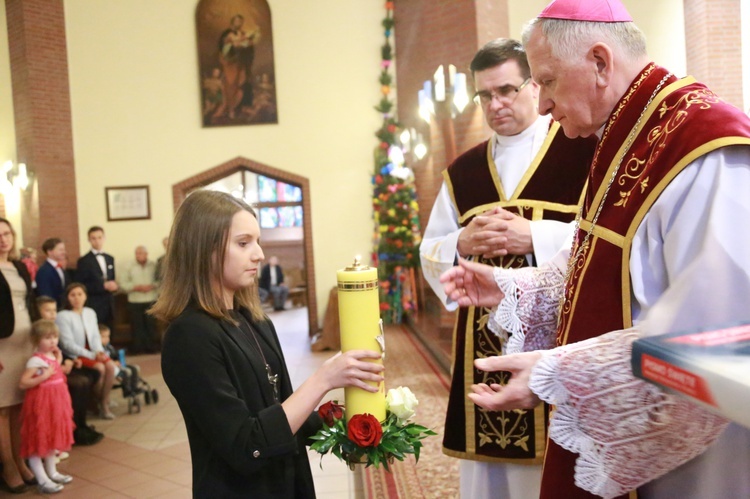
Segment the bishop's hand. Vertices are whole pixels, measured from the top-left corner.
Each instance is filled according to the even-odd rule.
[[[503,293],[498,287],[494,279],[493,267],[483,264],[471,262],[460,258],[458,266],[453,267],[441,275],[440,280],[448,297],[463,307],[473,306],[492,307],[497,306],[504,297]]]
[[[529,381],[532,370],[541,357],[541,353],[537,351],[523,353],[477,359],[474,363],[478,369],[489,372],[500,371],[507,371],[511,373],[511,377],[505,387],[498,384],[488,385],[484,384],[472,385],[473,393],[467,394],[470,400],[481,407],[493,411],[523,409],[531,409],[542,401],[529,389]]]

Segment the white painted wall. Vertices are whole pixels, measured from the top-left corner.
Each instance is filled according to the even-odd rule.
[[[373,167],[372,152],[377,143],[373,134],[381,122],[373,108],[380,99],[379,70],[382,29],[380,24],[385,12],[381,1],[322,0],[313,2],[271,0],[279,124],[201,128],[200,90],[194,18],[197,1],[173,0],[65,0],[65,7],[72,107],[81,251],[87,250],[86,229],[93,224],[104,226],[107,237],[106,247],[121,264],[133,259],[134,246],[145,243],[154,258],[161,253],[161,239],[168,233],[173,215],[172,184],[240,155],[311,179],[312,220],[319,315],[322,319],[329,290],[335,283],[336,270],[347,265],[355,254],[369,254],[372,234],[370,173]],[[150,185],[152,217],[149,221],[106,222],[104,186]]]
[[[646,35],[648,52],[654,62],[665,67],[677,75],[686,75],[686,65],[683,0],[621,0],[637,25]],[[510,24],[510,37],[520,39],[522,28],[525,23],[535,17],[549,4],[551,0],[526,0],[522,2],[514,0],[509,0],[508,5]]]

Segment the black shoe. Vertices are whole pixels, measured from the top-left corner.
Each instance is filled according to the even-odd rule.
[[[87,428],[78,428],[74,430],[74,441],[76,445],[80,445],[85,446],[93,445],[97,443],[102,440],[104,436],[102,433],[91,430]]]
[[[8,491],[13,494],[21,494],[27,491],[28,487],[25,482],[20,484],[20,485],[13,487],[9,486],[5,481],[1,481],[2,487],[0,487],[0,489],[4,489]]]
[[[34,477],[30,478],[32,479],[23,479],[25,484],[30,486],[37,485],[38,485],[38,482],[36,478]]]

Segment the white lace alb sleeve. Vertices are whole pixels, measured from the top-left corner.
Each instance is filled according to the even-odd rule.
[[[555,265],[544,265],[537,268],[508,269],[496,268],[493,273],[496,282],[505,297],[490,315],[489,328],[497,335],[506,338],[505,353],[517,353],[523,351],[544,350],[556,347],[556,328],[559,305],[563,290],[564,275]]]
[[[579,455],[575,467],[575,482],[577,487],[606,498],[624,494],[666,473],[703,452],[720,434],[729,422],[684,399],[669,395],[653,385],[637,379],[633,376],[630,363],[632,342],[640,336],[635,328],[608,333],[592,339],[564,346],[545,352],[533,370],[530,383],[531,390],[543,400],[557,407],[549,427],[549,436],[560,446]]]

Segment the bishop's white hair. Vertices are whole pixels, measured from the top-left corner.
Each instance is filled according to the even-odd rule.
[[[615,50],[619,48],[626,57],[633,59],[637,59],[646,55],[646,40],[644,35],[638,27],[632,22],[617,22],[611,23],[578,21],[542,18],[535,18],[524,26],[522,34],[522,44],[526,47],[534,28],[538,27],[550,45],[553,56],[563,60],[581,57],[592,43],[604,42]]]

